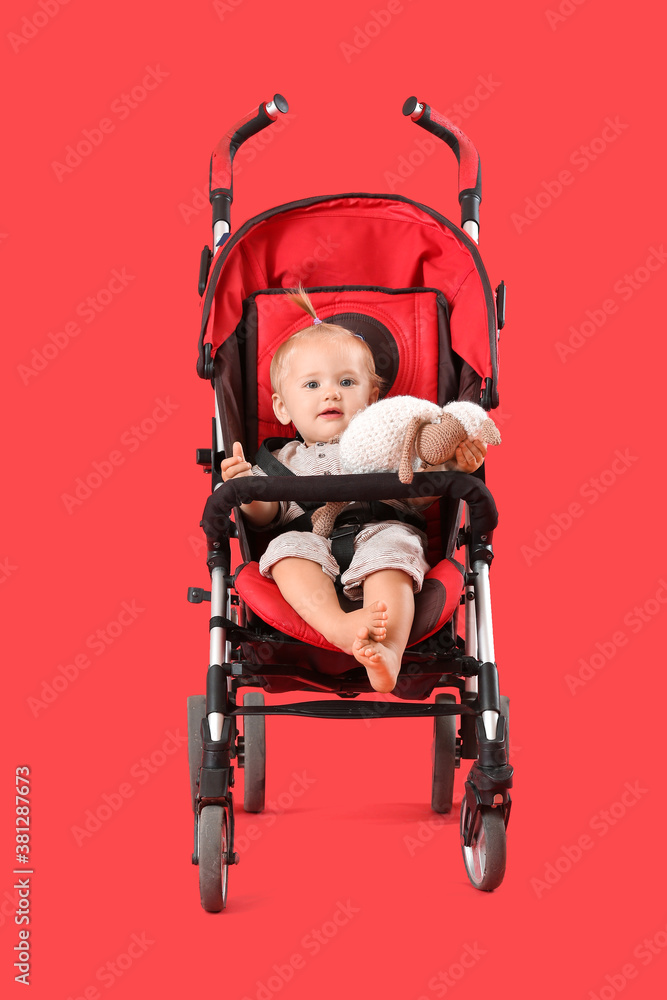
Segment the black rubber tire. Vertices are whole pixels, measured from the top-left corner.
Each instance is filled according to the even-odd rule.
[[[431,806],[434,811],[443,814],[450,813],[452,809],[456,759],[457,715],[434,716],[434,729],[432,749],[433,770],[432,775],[432,793]],[[438,693],[435,698],[435,704],[456,704],[456,697],[451,693]]]
[[[506,741],[508,756],[508,760],[510,755],[510,699],[506,696],[500,696],[500,703],[501,713],[504,717],[506,721],[506,734],[507,738]]]
[[[227,813],[223,806],[209,805],[202,808],[199,819],[199,881],[201,905],[206,912],[219,912],[226,907],[228,875],[227,852],[228,847],[227,832]]]
[[[469,814],[467,800],[464,796],[461,806],[461,843],[464,863],[469,880],[476,889],[483,891],[493,891],[503,882],[506,865],[506,832],[502,809],[482,805],[477,815],[476,828],[471,847],[466,847],[464,843],[464,832]]]
[[[265,780],[266,760],[265,715],[243,716],[244,756],[244,811],[251,813],[259,813],[263,811],[265,806]],[[264,706],[265,702],[263,692],[249,692],[244,695],[243,706]]]
[[[194,812],[197,791],[197,778],[202,759],[201,722],[205,714],[205,705],[206,699],[204,695],[188,696],[187,703],[188,735],[188,756],[190,776],[191,801]]]

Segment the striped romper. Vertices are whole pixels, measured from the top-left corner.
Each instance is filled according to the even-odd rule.
[[[346,596],[355,601],[363,598],[363,580],[369,575],[380,570],[400,569],[412,578],[414,593],[421,591],[424,575],[430,568],[425,557],[427,539],[424,532],[404,522],[388,520],[370,522],[359,531],[354,540],[354,554],[350,565],[341,578]],[[260,560],[259,567],[263,576],[272,579],[271,567],[281,559],[289,557],[304,558],[319,564],[326,575],[333,581],[339,573],[339,567],[331,552],[331,540],[307,531],[285,531],[272,539]],[[327,475],[342,474],[339,459],[338,437],[328,442],[309,446],[294,440],[272,454],[296,475]],[[264,530],[286,526],[304,512],[294,501],[281,501],[277,516]],[[389,500],[384,502],[403,512],[416,509],[407,501]],[[258,466],[252,466],[252,474],[260,476],[267,474]]]

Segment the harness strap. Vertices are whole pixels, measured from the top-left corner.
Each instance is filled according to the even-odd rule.
[[[360,506],[353,509],[344,509],[336,519],[331,536],[332,554],[339,566],[339,574],[336,580],[336,589],[340,589],[340,575],[348,569],[354,554],[354,539],[364,525],[373,520],[399,520],[423,531],[426,522],[424,517],[416,512],[403,512],[384,501],[360,501]],[[294,440],[293,438],[267,438],[260,446],[254,461],[267,475],[297,475],[276,458],[272,453]],[[297,505],[305,512],[285,526],[286,530],[312,531],[311,513],[322,506],[321,502],[301,502]]]
[[[273,450],[278,450],[295,439],[273,437],[264,440],[260,446],[255,458],[255,462],[267,475],[282,476],[296,476],[294,472],[277,459],[272,453]],[[322,503],[301,501],[298,506],[305,511],[313,511],[321,507]],[[299,527],[292,530],[311,530],[310,517],[306,528]]]

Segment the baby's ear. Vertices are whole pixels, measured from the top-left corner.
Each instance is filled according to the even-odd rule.
[[[369,399],[369,405],[373,404],[373,403],[377,402],[379,395],[379,387],[374,387],[371,392]]]
[[[273,393],[272,398],[273,410],[276,417],[281,424],[286,425],[291,422],[291,418],[287,411],[285,404],[277,393]]]

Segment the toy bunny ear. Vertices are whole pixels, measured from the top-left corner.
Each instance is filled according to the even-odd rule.
[[[500,432],[491,418],[486,418],[482,424],[480,430],[480,435],[485,442],[492,445],[499,445],[501,442]]]
[[[413,479],[412,457],[416,437],[420,426],[423,420],[420,416],[412,417],[406,429],[403,447],[398,472],[399,478],[402,483],[411,483]]]
[[[445,411],[440,424],[425,424],[419,431],[416,442],[416,450],[419,457],[428,465],[436,466],[451,458],[455,453],[457,446],[466,438],[467,434],[461,423]]]

